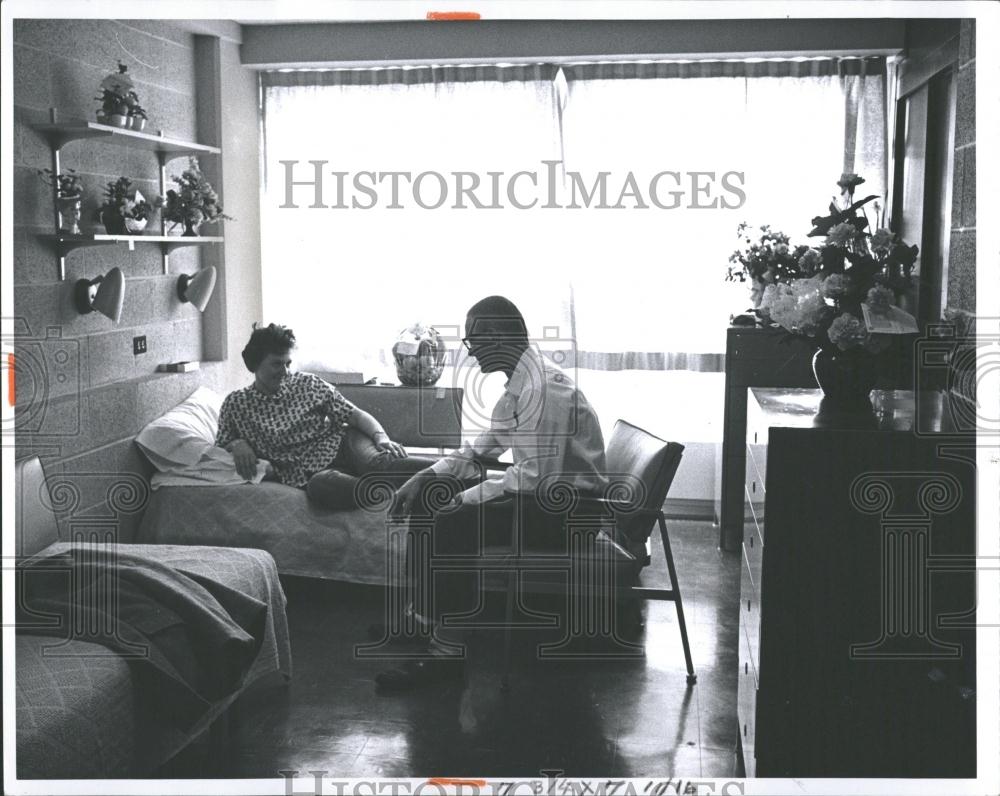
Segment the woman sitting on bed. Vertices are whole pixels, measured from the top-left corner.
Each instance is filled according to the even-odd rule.
[[[253,384],[228,394],[221,408],[216,444],[232,452],[239,475],[252,481],[259,459],[266,459],[272,465],[267,477],[297,488],[304,488],[312,501],[330,508],[356,508],[355,491],[359,477],[373,472],[402,474],[400,481],[430,465],[433,459],[409,456],[402,446],[392,441],[375,419],[346,400],[334,387],[313,374],[288,372],[295,340],[292,330],[274,323],[262,328],[256,325],[242,354],[245,365],[255,376]]]

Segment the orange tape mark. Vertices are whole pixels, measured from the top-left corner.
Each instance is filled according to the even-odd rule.
[[[427,784],[443,786],[457,786],[486,787],[487,783],[486,779],[463,779],[440,777],[432,777],[427,780]]]
[[[465,12],[461,11],[443,12],[435,12],[431,11],[426,13],[426,19],[432,21],[473,21],[480,20],[481,16],[479,12]]]
[[[14,364],[15,366],[15,355],[11,351],[8,355],[8,400],[11,407],[15,406],[15,389],[16,381]]]

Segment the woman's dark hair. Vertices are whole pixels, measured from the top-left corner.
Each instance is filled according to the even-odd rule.
[[[255,323],[249,340],[242,352],[242,357],[245,365],[250,372],[256,372],[263,360],[270,354],[276,354],[283,355],[295,346],[295,337],[293,331],[286,327],[272,323],[264,328]]]

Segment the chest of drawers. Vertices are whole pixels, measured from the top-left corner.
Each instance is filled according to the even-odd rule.
[[[881,415],[857,426],[814,427],[820,396],[817,390],[749,390],[743,520],[738,705],[740,740],[747,777],[962,777],[975,775],[975,477],[973,440],[948,431],[941,396],[928,397],[938,408],[919,421],[921,398],[911,393],[876,394]]]

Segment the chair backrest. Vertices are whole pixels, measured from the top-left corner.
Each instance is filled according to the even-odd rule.
[[[618,479],[623,479],[625,487],[631,487],[630,480],[635,479],[641,482],[643,498],[638,508],[654,511],[661,509],[682,457],[684,446],[678,443],[665,441],[634,425],[620,419],[616,422],[606,449],[607,471],[612,484]],[[654,526],[655,518],[647,514],[628,514],[620,518],[619,527],[630,540],[645,541]]]
[[[59,541],[58,524],[56,516],[52,509],[52,502],[49,494],[44,471],[38,456],[33,456],[17,461],[15,467],[15,555],[20,558],[32,556],[51,544]]]
[[[462,408],[464,393],[462,388],[352,385],[337,385],[337,390],[352,403],[375,417],[393,440],[405,446],[432,448],[459,448],[462,443]]]

